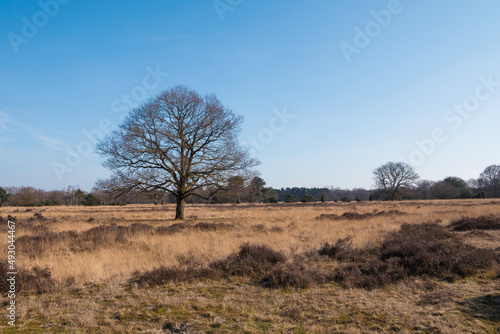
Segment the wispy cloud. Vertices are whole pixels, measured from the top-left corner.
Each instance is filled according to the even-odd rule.
[[[67,153],[71,150],[69,145],[63,141],[58,139],[49,137],[42,134],[33,134],[35,138],[40,140],[44,146],[55,150],[60,151]]]
[[[3,121],[3,120],[0,119],[0,128],[1,126],[4,130],[8,130],[7,126],[6,125]]]
[[[3,132],[8,132],[13,133],[24,132],[29,134],[33,138],[40,142],[44,146],[51,149],[67,153],[71,150],[69,145],[62,140],[55,138],[50,137],[44,134],[42,130],[38,128],[28,124],[15,120],[12,116],[7,113],[0,111],[0,136],[0,144],[11,140],[9,137],[3,136]]]
[[[12,131],[12,129],[7,125],[12,124],[12,120],[9,114],[8,114],[4,112],[0,111],[0,127],[5,130],[8,131]]]

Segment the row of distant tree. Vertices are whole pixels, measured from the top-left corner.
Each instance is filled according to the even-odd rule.
[[[187,199],[188,203],[241,203],[314,202],[341,201],[345,202],[356,201],[386,200],[424,199],[500,198],[500,165],[492,165],[486,168],[477,179],[464,180],[458,177],[448,177],[439,181],[421,180],[410,165],[402,163],[394,163],[390,162],[374,170],[374,178],[377,188],[373,190],[360,188],[351,189],[329,188],[311,188],[299,187],[275,189],[266,186],[266,182],[260,177],[256,176],[249,178],[238,176],[231,178],[226,189],[221,190],[210,196],[194,196]],[[175,203],[176,199],[171,194],[164,192],[149,192],[133,191],[121,196],[110,192],[105,189],[94,188],[90,194],[75,187],[71,186],[64,190],[47,191],[30,187],[12,187],[0,188],[0,204],[14,206],[87,205],[85,206],[106,205],[143,204],[156,204]],[[198,190],[207,194],[212,194],[212,189]]]
[[[426,199],[446,199],[489,198],[500,198],[500,165],[490,165],[481,173],[477,179],[470,179],[466,181],[459,177],[451,176],[439,181],[421,180],[419,176],[409,164],[399,162],[399,163],[390,162],[379,167],[373,171],[375,183],[378,188],[370,194],[370,198],[376,200]]]
[[[88,193],[71,186],[64,190],[59,190],[47,191],[31,187],[20,186],[22,187],[10,187],[0,188],[0,205],[19,206],[44,206],[67,205],[81,205],[92,206],[99,205],[101,202],[99,197],[92,193]]]

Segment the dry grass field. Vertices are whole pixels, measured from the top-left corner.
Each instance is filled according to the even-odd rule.
[[[187,220],[181,224],[172,220],[175,208],[171,206],[140,205],[97,207],[0,208],[2,232],[5,236],[0,238],[1,260],[5,261],[7,250],[7,216],[15,217],[17,258],[21,286],[17,298],[17,327],[8,327],[4,315],[0,324],[6,333],[373,333],[389,332],[410,333],[500,333],[500,281],[499,277],[500,229],[479,226],[453,232],[449,223],[481,217],[488,217],[498,222],[500,217],[500,200],[456,200],[452,201],[429,201],[249,205],[191,205],[186,208]],[[388,237],[401,238],[398,232],[404,224],[421,225],[429,236],[435,231],[446,234],[442,239],[464,252],[453,256],[450,272],[433,274],[441,269],[424,262],[413,271],[414,259],[403,269],[384,257],[391,246]],[[429,250],[429,258],[443,250],[439,247]],[[424,224],[435,223],[444,228],[438,231]],[[408,236],[409,243],[424,243],[429,240],[413,240]],[[2,305],[6,307],[8,300],[3,292]],[[253,262],[250,272],[243,266]],[[245,243],[250,250],[243,256]],[[471,261],[469,251],[478,258]],[[492,255],[496,259],[483,265]],[[336,241],[351,236],[350,241]],[[361,256],[371,258],[366,264]],[[269,259],[272,268],[264,267]],[[359,278],[366,274],[369,279]]]

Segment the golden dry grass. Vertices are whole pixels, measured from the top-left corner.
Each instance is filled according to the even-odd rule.
[[[489,295],[497,296],[498,282],[487,278],[476,278],[450,284],[439,282],[431,291],[417,284],[410,286],[406,283],[370,292],[363,290],[344,290],[333,284],[301,291],[271,290],[256,286],[249,280],[236,278],[219,282],[184,283],[154,289],[136,290],[127,283],[134,271],[197,262],[206,263],[226,257],[244,243],[265,244],[290,256],[318,248],[324,243],[351,235],[355,246],[379,242],[387,232],[395,230],[405,223],[439,222],[444,225],[463,216],[500,215],[500,200],[458,200],[454,201],[424,201],[389,203],[385,202],[307,204],[287,205],[191,205],[186,208],[187,224],[194,225],[201,222],[229,224],[234,228],[211,231],[190,229],[169,235],[141,232],[121,243],[112,242],[95,250],[75,252],[66,241],[49,244],[45,253],[34,257],[18,254],[17,264],[22,267],[50,267],[53,278],[62,283],[73,277],[75,284],[41,296],[25,295],[19,297],[21,332],[48,332],[56,329],[61,332],[93,332],[168,333],[168,323],[191,332],[241,332],[256,333],[277,332],[304,333],[309,332],[328,333],[335,332],[358,333],[387,331],[452,333],[471,332],[481,333],[499,328],[499,318],[485,305],[487,316],[477,317],[466,309],[477,307],[471,300]],[[97,226],[114,224],[128,226],[138,222],[157,227],[173,225],[174,206],[131,205],[123,207],[48,207],[31,209],[6,207],[0,208],[0,216],[13,215],[20,221],[33,217],[34,213],[41,213],[47,220],[33,223],[43,225],[51,232],[74,231],[82,232]],[[395,210],[404,214],[373,217],[361,220],[339,220],[317,219],[321,214],[372,213]],[[496,248],[500,243],[500,231],[492,231],[489,238],[471,237],[468,242],[481,247]],[[450,294],[451,300],[440,301],[436,304],[419,304],[425,294]],[[37,233],[27,229],[17,229],[16,237]],[[7,249],[6,238],[0,238],[0,249]]]

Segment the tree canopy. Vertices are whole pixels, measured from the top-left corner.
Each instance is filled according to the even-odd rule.
[[[373,171],[375,183],[378,188],[383,191],[389,200],[395,200],[399,198],[405,189],[413,187],[419,178],[418,174],[414,170],[412,166],[403,162],[388,162]]]
[[[227,189],[231,186],[229,181],[252,167],[257,166],[258,161],[250,157],[247,151],[238,144],[238,137],[242,117],[235,115],[233,111],[222,105],[218,98],[213,94],[203,97],[197,92],[184,86],[177,86],[162,93],[137,108],[133,109],[120,127],[98,144],[97,150],[106,160],[103,165],[114,172],[110,179],[98,181],[99,187],[124,194],[135,188],[145,192],[168,192],[177,199],[176,219],[183,219],[185,199],[191,196],[208,196],[204,190],[211,189],[215,192],[221,189]]]

